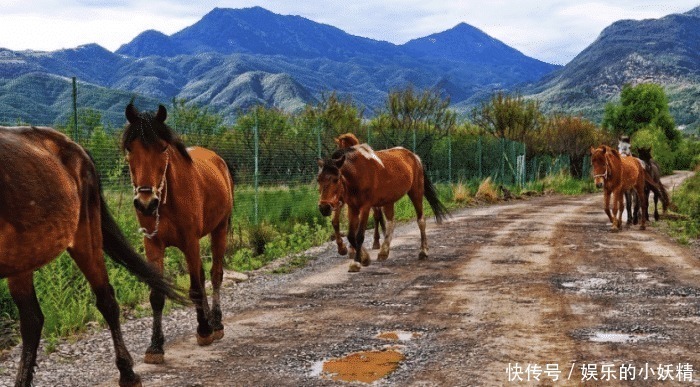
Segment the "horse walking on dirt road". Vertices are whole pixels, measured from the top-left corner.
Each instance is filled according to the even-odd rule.
[[[395,224],[394,217],[394,203],[407,194],[415,208],[421,237],[421,248],[419,259],[428,258],[428,247],[425,229],[426,225],[423,210],[423,197],[427,199],[439,224],[448,214],[447,210],[438,198],[437,192],[428,178],[419,157],[406,149],[399,147],[375,152],[365,143],[336,151],[330,159],[317,161],[320,168],[317,178],[320,192],[319,209],[324,216],[329,216],[340,200],[348,205],[349,228],[348,241],[355,250],[354,259],[349,268],[349,272],[357,272],[362,267],[370,264],[369,255],[363,247],[364,235],[370,210],[375,207],[382,207],[387,221],[386,236],[378,255],[379,261],[388,259]]]
[[[656,186],[650,184],[646,184],[645,189],[645,196],[648,203],[650,193],[654,191],[654,219],[658,221],[659,219],[658,206],[658,201],[661,200],[664,215],[666,213],[670,204],[670,198],[666,189],[661,180],[661,172],[660,167],[656,161],[652,157],[652,147],[641,147],[636,149],[639,157],[645,164],[645,169],[652,179]],[[647,220],[649,220],[648,213],[647,214]]]
[[[340,218],[344,204],[342,199],[333,210],[332,225],[334,229],[335,238],[339,254],[345,256],[348,252],[348,248],[344,245],[340,231]],[[372,209],[374,221],[374,236],[372,249],[380,249],[380,226],[383,231],[385,236],[386,226],[381,207],[375,207]],[[360,143],[356,136],[351,133],[346,133],[334,139],[339,149],[343,149],[351,147]],[[350,255],[354,254],[353,250]]]
[[[199,147],[187,148],[182,141],[165,123],[167,111],[161,104],[157,112],[140,112],[130,103],[125,112],[128,121],[122,137],[122,148],[126,153],[134,194],[134,207],[144,235],[144,243],[147,257],[159,270],[163,271],[165,248],[171,246],[179,248],[185,255],[190,278],[189,296],[196,308],[197,320],[197,341],[199,345],[207,345],[223,337],[224,331],[220,301],[220,290],[223,278],[223,262],[233,203],[233,180],[225,161],[212,151]],[[161,323],[165,297],[159,291],[151,291],[150,300],[153,311],[153,325],[152,338],[144,359],[145,363],[158,364],[164,362],[164,337]],[[200,238],[211,235],[212,262],[211,275],[213,294],[210,310],[205,290],[205,275],[200,253]]]
[[[606,145],[602,145],[597,148],[591,147],[591,159],[596,187],[604,189],[604,210],[612,224],[612,231],[620,231],[623,208],[623,194],[629,190],[635,190],[640,202],[642,213],[640,230],[645,230],[648,207],[644,193],[645,182],[650,180],[642,166],[639,159],[630,156],[622,157],[618,151]],[[610,195],[614,195],[612,214],[610,210]]]
[[[184,302],[174,288],[158,271],[139,256],[129,244],[108,210],[101,192],[99,177],[92,160],[85,150],[66,136],[48,127],[0,127],[0,253],[0,278],[7,278],[11,295],[19,311],[22,342],[21,358],[15,382],[16,386],[32,386],[38,347],[44,320],[33,282],[33,272],[53,260],[64,250],[68,252],[88,281],[95,296],[97,307],[109,326],[115,350],[120,386],[141,386],[141,379],[133,370],[133,361],[125,345],[120,326],[120,314],[114,291],[109,282],[103,252],[151,287],[154,292]]]

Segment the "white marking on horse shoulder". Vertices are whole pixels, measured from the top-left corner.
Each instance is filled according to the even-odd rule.
[[[355,147],[359,152],[362,155],[369,160],[373,160],[380,164],[383,169],[384,165],[380,158],[378,157],[371,147],[367,144],[359,144],[361,145],[356,145]]]

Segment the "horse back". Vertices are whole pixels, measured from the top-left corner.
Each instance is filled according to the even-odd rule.
[[[644,172],[642,164],[639,159],[635,157],[628,156],[626,157],[621,157],[622,175],[622,183],[625,188],[630,188],[636,185],[641,181],[643,185],[644,177]]]
[[[87,210],[87,203],[94,199],[90,194],[97,184],[92,163],[86,152],[66,136],[50,128],[44,127],[0,127],[0,152],[2,159],[0,166],[0,249],[3,253],[0,260],[10,260],[22,256],[31,256],[26,260],[49,261],[71,244],[82,212]],[[0,271],[10,270],[4,265],[0,265]],[[38,266],[46,262],[36,262]]]

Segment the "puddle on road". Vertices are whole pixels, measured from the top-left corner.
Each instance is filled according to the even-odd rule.
[[[422,335],[419,333],[404,331],[398,331],[381,332],[375,337],[378,339],[393,341],[410,341],[414,339],[418,338]]]
[[[341,358],[334,358],[316,363],[312,368],[311,376],[319,376],[336,381],[355,382],[372,383],[387,376],[396,370],[405,357],[401,352],[393,349],[379,351],[368,351],[353,353]]]
[[[655,336],[652,334],[631,334],[615,332],[608,332],[599,331],[591,333],[589,340],[593,342],[610,343],[635,343],[639,341],[653,338]]]

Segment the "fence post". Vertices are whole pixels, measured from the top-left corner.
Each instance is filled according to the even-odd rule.
[[[74,141],[79,143],[78,121],[77,112],[77,81],[76,77],[72,77],[72,91],[73,113],[74,135]]]
[[[259,133],[257,111],[256,109],[254,119],[254,183],[254,222],[257,226],[258,223],[259,189]]]
[[[452,177],[452,150],[451,131],[449,127],[448,128],[448,182],[451,183],[453,182]]]
[[[505,150],[505,139],[501,137],[500,142],[501,163],[500,173],[501,179],[500,183],[505,184],[505,163],[506,159]]]

